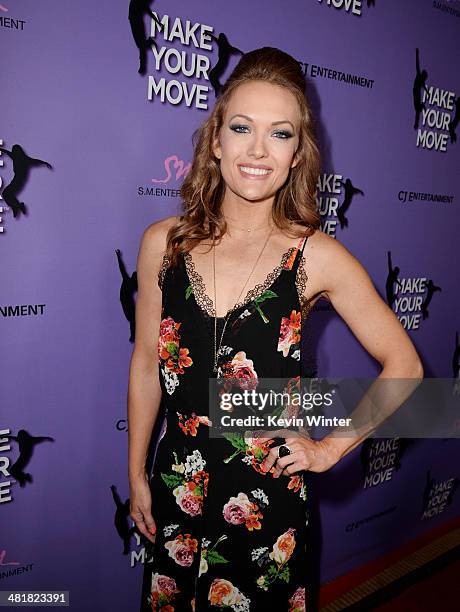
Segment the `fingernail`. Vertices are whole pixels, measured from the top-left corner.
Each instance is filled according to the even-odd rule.
[[[154,528],[149,528],[149,531],[152,535],[156,533],[156,529]]]

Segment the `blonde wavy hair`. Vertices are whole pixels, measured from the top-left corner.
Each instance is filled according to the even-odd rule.
[[[310,235],[321,224],[315,198],[316,186],[321,167],[321,159],[315,136],[313,115],[305,93],[305,79],[299,62],[288,54],[276,48],[264,47],[244,54],[226,82],[209,117],[194,133],[192,139],[194,155],[190,170],[183,182],[180,191],[184,211],[175,225],[168,230],[166,252],[172,266],[176,263],[180,253],[189,251],[203,240],[218,240],[226,233],[227,227],[221,209],[225,186],[220,169],[220,160],[214,155],[213,144],[218,137],[230,98],[239,85],[254,80],[258,80],[285,87],[294,94],[298,102],[301,115],[297,165],[291,169],[285,182],[275,195],[272,211],[272,221],[280,229],[295,236],[303,235],[306,231],[292,230],[292,222],[311,229]]]

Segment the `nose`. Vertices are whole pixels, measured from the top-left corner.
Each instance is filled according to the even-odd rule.
[[[257,134],[255,131],[252,138],[251,138],[248,150],[248,155],[258,159],[267,156],[267,150],[266,143],[264,139],[264,134],[262,133]]]

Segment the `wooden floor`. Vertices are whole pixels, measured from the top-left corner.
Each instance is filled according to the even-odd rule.
[[[376,610],[380,612],[460,612],[460,527],[458,518],[453,521],[440,527],[405,545],[389,554],[332,581],[321,588],[317,609],[321,612],[358,611]]]
[[[440,569],[432,575],[404,589],[399,596],[396,596],[386,603],[373,609],[379,612],[428,612],[442,610],[446,612],[452,612],[460,610],[460,560],[453,562],[443,569]]]

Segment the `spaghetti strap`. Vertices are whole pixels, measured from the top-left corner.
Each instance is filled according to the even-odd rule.
[[[297,276],[298,269],[303,267],[302,264],[302,259],[304,250],[309,234],[306,234],[300,238],[298,243],[296,247],[295,247],[291,256],[291,264],[288,268]]]
[[[296,248],[296,251],[299,251],[300,249],[300,253],[303,254],[304,249],[309,236],[309,234],[305,234],[305,235],[300,237],[299,241]]]
[[[300,252],[300,253],[302,256],[305,248],[305,246],[309,237],[309,233],[302,238],[303,242]]]

